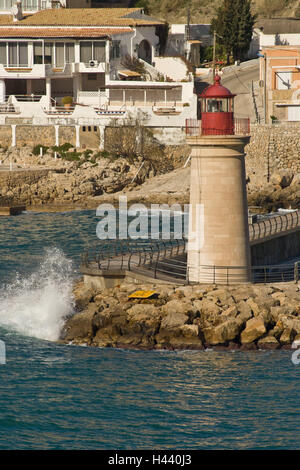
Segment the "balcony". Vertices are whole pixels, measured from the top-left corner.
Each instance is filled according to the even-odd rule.
[[[16,65],[12,65],[6,66],[0,63],[0,78],[4,79],[5,78],[22,78],[26,79],[29,78],[44,78],[46,75],[46,64],[36,64],[29,66],[25,65],[25,66],[20,65],[14,66]]]
[[[62,77],[60,78],[72,77],[73,71],[73,64],[69,63],[66,63],[66,64],[60,67],[61,66],[54,66],[50,64],[46,64],[45,67],[45,71],[46,77],[57,78]]]
[[[250,135],[250,118],[233,118],[233,133],[232,129],[228,132],[222,128],[211,128],[209,134],[208,134],[206,129],[205,135],[238,135],[236,136]],[[185,127],[186,135],[190,137],[196,137],[204,135],[202,128],[202,121],[194,119],[186,119],[186,125]]]
[[[101,62],[93,61],[92,60],[87,63],[80,62],[75,64],[75,72],[78,73],[106,73],[107,67],[105,62]]]

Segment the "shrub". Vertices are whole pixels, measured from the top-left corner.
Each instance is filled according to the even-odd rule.
[[[64,105],[73,104],[73,97],[69,96],[65,96],[67,97],[63,97],[62,100],[62,104]]]
[[[33,155],[38,156],[40,155],[40,150],[42,147],[43,154],[45,154],[48,150],[49,147],[44,146],[40,144],[39,144],[35,146],[34,146],[32,150]]]

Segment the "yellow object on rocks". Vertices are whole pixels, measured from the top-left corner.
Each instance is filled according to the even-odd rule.
[[[128,298],[132,298],[135,299],[135,298],[139,299],[144,299],[152,297],[154,294],[158,294],[156,293],[158,292],[149,290],[150,291],[139,290],[141,291],[137,291],[129,295]]]

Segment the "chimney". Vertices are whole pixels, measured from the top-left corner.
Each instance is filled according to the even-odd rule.
[[[13,21],[15,22],[19,21],[23,19],[22,6],[22,0],[17,0],[16,4],[14,4],[11,10],[12,12],[13,17]]]

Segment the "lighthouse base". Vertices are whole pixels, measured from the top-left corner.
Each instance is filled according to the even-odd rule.
[[[244,283],[250,281],[250,253],[248,219],[248,210],[246,192],[246,183],[244,153],[244,147],[249,141],[249,136],[205,136],[186,139],[191,148],[191,172],[189,232],[187,252],[188,256],[188,270],[187,274],[189,281],[203,283],[212,283],[227,284]]]

